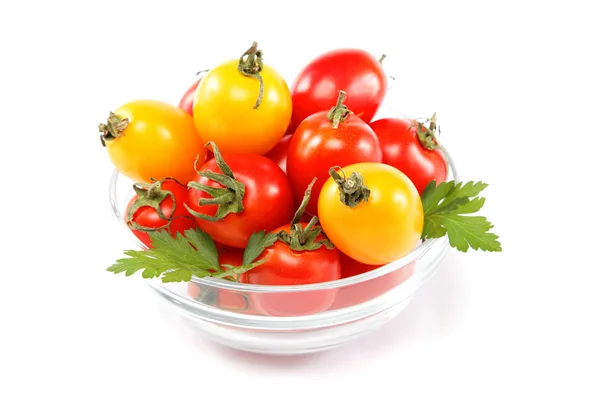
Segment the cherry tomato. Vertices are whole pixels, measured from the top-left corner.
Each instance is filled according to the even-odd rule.
[[[289,125],[292,109],[291,95],[284,79],[270,66],[262,63],[262,55],[254,44],[240,59],[227,61],[210,70],[203,78],[196,92],[193,112],[195,124],[198,133],[204,142],[211,141],[215,142],[223,153],[250,153],[263,155],[273,148],[283,136]],[[261,79],[264,93],[260,96]],[[238,68],[247,72],[245,76]]]
[[[134,185],[136,193],[128,203],[124,218],[127,225],[134,234],[146,247],[151,248],[151,241],[148,234],[149,231],[168,230],[174,238],[177,232],[182,234],[188,229],[197,227],[194,220],[184,205],[188,195],[188,190],[186,186],[172,179],[167,178],[161,181],[157,181],[147,188],[144,188]]]
[[[332,171],[332,175],[322,188],[318,202],[318,211],[321,224],[326,235],[339,250],[355,260],[365,264],[374,265],[386,264],[400,258],[413,250],[420,240],[424,221],[422,204],[418,191],[408,177],[397,169],[389,165],[377,163],[358,163],[346,167],[338,171]]]
[[[384,294],[398,286],[410,278],[414,273],[415,262],[414,261],[396,270],[381,276],[356,284],[341,288],[337,294],[335,300],[330,309],[336,309],[348,307],[362,303],[371,300]],[[375,270],[382,266],[377,265],[369,265],[361,263],[351,258],[340,252],[342,278],[351,277]]]
[[[287,164],[287,174],[289,178],[297,200],[302,199],[304,191],[313,178],[317,178],[311,199],[307,208],[307,212],[313,215],[317,215],[317,205],[319,193],[324,183],[329,177],[329,168],[336,166],[343,166],[360,162],[382,162],[382,153],[377,136],[366,122],[349,112],[343,103],[345,93],[340,92],[337,104],[331,112],[324,111],[316,113],[305,119],[296,130],[289,145]],[[338,125],[333,121],[337,118],[342,118]]]
[[[170,176],[183,183],[187,183],[195,176],[194,163],[197,157],[201,160],[205,159],[206,151],[195,129],[193,118],[177,107],[160,101],[152,100],[137,100],[123,105],[110,115],[106,124],[100,124],[99,129],[102,133],[101,139],[106,148],[111,161],[120,173],[134,181],[150,183],[154,180],[160,180]]]
[[[265,260],[263,263],[246,272],[242,275],[241,282],[260,285],[300,285],[325,282],[339,279],[341,275],[339,253],[335,248],[329,249],[324,245],[315,250],[292,250],[289,244],[279,240],[259,254],[256,260]],[[261,314],[277,316],[297,316],[317,313],[328,309],[334,300],[338,290],[331,290],[273,293],[256,292],[251,294],[251,299],[254,309]],[[275,232],[284,231],[290,234],[290,223],[273,231]],[[319,234],[314,241],[326,240],[323,235]],[[300,224],[303,229],[307,229],[308,224],[301,222]]]
[[[292,135],[285,135],[274,148],[265,155],[268,158],[272,160],[286,173],[287,157],[289,145],[291,141]]]
[[[208,305],[212,305],[220,309],[247,313],[251,312],[249,299],[247,295],[233,290],[227,289],[216,288],[195,283],[196,282],[188,282],[188,295],[196,300]],[[219,251],[219,264],[224,265],[241,266],[243,263],[243,255],[244,251],[240,249],[228,248],[224,248]],[[222,270],[227,270],[223,266]]]
[[[292,219],[294,208],[294,200],[292,190],[285,174],[271,159],[255,154],[221,154],[213,143],[213,151],[215,158],[209,160],[199,169],[199,173],[193,181],[189,183],[190,188],[187,205],[192,212],[198,226],[216,241],[227,246],[243,249],[247,244],[249,237],[255,232],[264,230],[269,231]],[[229,183],[228,188],[205,175],[218,174]]]
[[[356,49],[338,49],[324,53],[314,59],[306,65],[296,78],[291,86],[293,109],[291,124],[294,129],[306,118],[316,112],[328,110],[335,101],[338,95],[338,90],[344,90],[348,95],[347,106],[359,117],[367,123],[371,121],[383,100],[387,90],[387,77],[380,62],[372,55],[364,50]]]
[[[190,115],[193,115],[193,104],[198,84],[200,83],[201,79],[200,78],[188,88],[182,97],[179,102],[178,107]]]
[[[377,135],[379,139],[383,153],[383,163],[388,164],[398,169],[408,176],[421,194],[429,182],[434,180],[438,183],[447,180],[447,164],[444,156],[431,133],[424,125],[408,120],[396,118],[386,118],[374,121],[370,125]]]

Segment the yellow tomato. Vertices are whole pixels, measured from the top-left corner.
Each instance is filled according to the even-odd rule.
[[[159,180],[169,176],[185,184],[195,177],[194,162],[198,156],[202,162],[206,156],[206,150],[200,138],[196,132],[192,117],[177,107],[160,101],[152,100],[136,100],[123,105],[112,113],[105,124],[100,124],[100,131],[104,133],[102,137],[111,161],[121,173],[136,182],[149,182],[153,179]]]
[[[194,100],[193,114],[197,131],[204,142],[213,141],[222,153],[244,153],[265,154],[275,146],[285,134],[291,118],[292,102],[289,89],[285,81],[274,69],[267,65],[261,65],[262,70],[259,74],[263,82],[263,96],[257,107],[261,82],[255,77],[242,74],[238,69],[239,60],[235,59],[220,64],[205,75],[198,86]]]
[[[318,216],[324,231],[333,244],[342,252],[351,258],[364,264],[382,265],[393,261],[411,252],[420,241],[424,220],[422,203],[417,189],[407,176],[395,168],[388,165],[376,163],[358,163],[343,168],[338,172],[341,178],[337,182],[331,176],[325,183],[318,198]],[[359,174],[365,186],[370,192],[366,201],[357,201],[356,197],[349,196],[345,203],[355,203],[354,207],[345,204],[340,197],[340,193],[345,191],[338,183],[344,182],[351,192],[361,183],[354,179],[353,173]]]

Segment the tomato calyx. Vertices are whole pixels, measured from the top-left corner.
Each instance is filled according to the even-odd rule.
[[[335,106],[330,109],[327,115],[327,119],[331,122],[334,129],[337,129],[340,123],[345,121],[352,113],[345,104],[343,104],[346,97],[346,93],[342,90],[339,90],[337,102]]]
[[[101,141],[103,147],[106,147],[106,142],[111,141],[122,136],[124,131],[129,124],[129,120],[127,118],[123,118],[119,116],[113,112],[110,112],[109,116],[106,123],[100,123],[98,126],[99,132],[103,133],[100,137]]]
[[[302,202],[296,212],[290,225],[290,232],[281,231],[277,233],[277,239],[288,245],[291,250],[298,251],[311,251],[316,250],[324,246],[330,250],[334,248],[333,244],[326,238],[321,240],[317,240],[319,235],[325,236],[321,226],[317,225],[318,221],[317,217],[313,216],[309,222],[305,226],[300,222],[310,199],[312,188],[317,178],[314,178],[306,189]]]
[[[258,46],[257,42],[253,42],[251,47],[243,53],[239,60],[238,67],[238,71],[244,75],[258,80],[260,85],[259,90],[259,95],[253,108],[257,109],[261,104],[264,92],[264,84],[260,73],[263,67],[262,55],[262,51],[258,50]]]
[[[126,223],[133,229],[144,232],[156,231],[161,229],[168,228],[170,225],[175,211],[176,205],[175,197],[171,191],[162,189],[163,182],[168,179],[180,183],[171,178],[166,178],[155,182],[150,185],[146,184],[134,184],[133,188],[138,197],[132,204],[127,213],[126,218]],[[165,220],[166,222],[163,226],[155,227],[146,227],[141,225],[134,221],[134,215],[141,207],[150,207],[157,213],[160,218]],[[164,214],[160,205],[167,197],[171,197],[173,201],[171,216],[168,217]]]
[[[410,124],[412,128],[416,129],[418,139],[420,143],[425,149],[430,150],[434,150],[439,149],[439,145],[436,133],[439,133],[439,128],[437,125],[436,113],[434,113],[432,117],[427,119],[426,118],[426,122],[414,121]],[[429,122],[429,126],[424,125]]]
[[[346,176],[342,168],[338,167],[332,167],[328,170],[330,175],[338,185],[340,196],[340,201],[345,205],[351,208],[353,208],[363,202],[368,202],[370,195],[370,190],[364,183],[362,175],[357,172],[352,172],[349,178]],[[339,169],[342,173],[341,176],[335,169]]]
[[[215,161],[222,173],[221,174],[210,171],[197,171],[198,175],[209,179],[222,185],[222,188],[213,187],[194,181],[188,182],[188,187],[192,189],[203,191],[209,194],[213,198],[202,198],[198,201],[200,206],[209,205],[218,205],[217,210],[214,216],[209,215],[197,212],[186,205],[186,207],[191,214],[198,218],[213,222],[221,220],[231,213],[238,213],[244,210],[243,201],[245,193],[245,185],[236,179],[232,171],[223,158],[218,148],[214,142],[210,141],[205,146],[212,146]]]

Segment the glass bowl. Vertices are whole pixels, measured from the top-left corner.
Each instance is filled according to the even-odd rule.
[[[433,276],[450,246],[446,237],[421,242],[411,253],[400,259],[374,270],[355,276],[325,283],[290,286],[267,286],[246,284],[212,278],[194,278],[189,282],[163,284],[159,279],[147,281],[154,293],[170,305],[173,312],[177,313],[201,334],[217,343],[244,351],[268,354],[288,355],[318,352],[340,346],[378,328],[393,318],[408,306],[417,291]],[[137,247],[145,248],[125,224],[123,216],[127,204],[133,195],[132,182],[115,170],[110,180],[109,198],[112,211],[122,228],[126,230]],[[449,153],[445,151],[448,164],[448,180],[458,180],[455,168]]]

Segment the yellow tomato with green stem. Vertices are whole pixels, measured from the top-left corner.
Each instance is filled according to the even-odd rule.
[[[214,141],[223,154],[232,153],[250,153],[263,155],[272,149],[286,133],[292,115],[292,101],[289,89],[284,79],[269,65],[263,64],[262,53],[255,42],[239,59],[226,61],[210,70],[203,78],[197,88],[194,100],[193,117],[197,131],[204,142]]]
[[[169,177],[186,184],[195,177],[194,163],[197,158],[202,162],[206,157],[206,150],[200,137],[196,132],[192,116],[175,106],[158,100],[135,100],[123,105],[110,114],[106,122],[99,125],[102,145],[106,147],[110,160],[120,173],[134,181],[149,183],[153,180],[159,180]]]
[[[420,241],[424,222],[423,208],[418,191],[409,178],[396,168],[385,164],[367,162],[354,164],[341,168],[330,168],[330,176],[321,190],[318,201],[318,216],[324,232],[337,249],[356,261],[370,265],[383,265],[398,259],[412,251]]]

